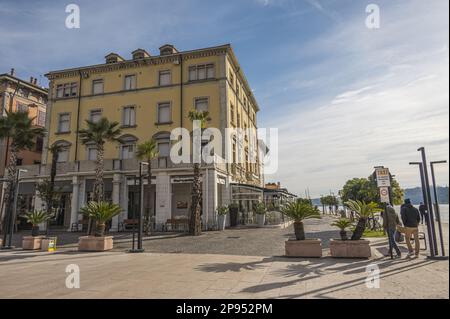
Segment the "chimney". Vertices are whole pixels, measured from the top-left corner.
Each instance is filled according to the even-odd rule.
[[[281,187],[281,183],[279,182],[277,182],[277,188],[280,189]]]
[[[33,84],[36,85],[37,85],[37,78],[34,78]]]
[[[15,69],[13,68],[11,68],[10,74],[11,76],[15,76]]]
[[[33,84],[34,79],[31,75],[29,82],[32,84]]]

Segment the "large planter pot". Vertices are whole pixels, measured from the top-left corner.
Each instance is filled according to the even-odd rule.
[[[330,242],[330,251],[332,257],[341,258],[367,258],[371,257],[370,241],[366,240],[336,240],[332,239]]]
[[[78,249],[80,251],[98,251],[96,252],[112,250],[113,246],[113,237],[111,236],[96,237],[92,236],[84,236],[79,238]]]
[[[322,257],[322,245],[320,239],[310,239],[302,240],[290,239],[285,242],[285,252],[286,256],[291,257],[309,257],[318,258]]]
[[[265,214],[258,214],[256,215],[257,219],[257,223],[258,227],[264,227],[265,223]]]
[[[22,249],[25,250],[40,250],[41,248],[42,241],[44,237],[45,236],[24,236],[22,240]]]
[[[218,230],[222,231],[225,230],[226,224],[226,215],[218,215]]]

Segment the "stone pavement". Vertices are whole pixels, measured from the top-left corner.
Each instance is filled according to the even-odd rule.
[[[351,260],[326,257],[319,259],[281,258],[283,243],[292,231],[292,227],[286,229],[265,229],[233,230],[207,234],[197,238],[183,237],[154,239],[146,242],[147,251],[142,254],[127,254],[123,249],[102,253],[81,253],[70,247],[59,249],[56,253],[15,251],[0,251],[0,298],[250,298],[440,298],[449,298],[449,262],[427,260],[425,250],[418,259],[403,259],[391,260],[382,256],[386,251],[387,244],[385,239],[374,239],[372,245],[374,256],[369,260]],[[66,289],[66,267],[72,263],[80,267],[80,289]],[[311,237],[321,237],[324,233],[336,231],[326,227],[328,220],[308,221],[307,230]],[[380,288],[367,288],[368,266],[377,266],[380,271]],[[189,253],[187,246],[175,246],[188,239],[203,242]],[[171,248],[164,252],[150,252],[152,244],[158,250]],[[255,252],[275,252],[267,255],[251,255]],[[226,237],[234,237],[237,231],[241,238],[231,238],[229,245]],[[213,254],[205,252],[205,247],[216,252]],[[256,250],[250,251],[251,246],[259,246]],[[448,224],[444,229],[448,239]],[[233,253],[227,253],[226,249],[230,249]],[[264,251],[266,246],[273,246]],[[171,245],[166,242],[174,240]]]

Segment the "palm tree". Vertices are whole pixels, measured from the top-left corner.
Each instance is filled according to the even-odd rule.
[[[354,224],[348,219],[346,218],[340,218],[336,220],[330,225],[340,229],[340,232],[341,240],[347,240],[347,233],[346,229],[347,229]]]
[[[7,166],[7,186],[5,190],[4,199],[3,203],[7,209],[5,211],[8,216],[12,213],[12,199],[16,187],[17,161],[17,156],[20,151],[26,149],[30,150],[34,147],[36,138],[45,136],[45,129],[40,127],[35,127],[33,124],[34,118],[30,118],[28,112],[10,112],[6,111],[6,116],[1,118],[0,119],[0,139],[6,139],[10,141],[10,149],[9,160]],[[6,234],[6,225],[10,223],[5,221],[3,229]]]
[[[97,223],[97,226],[95,232],[95,237],[100,237],[104,236],[106,224],[109,221],[114,217],[120,214],[121,210],[120,206],[116,204],[111,203],[102,201],[98,202],[91,201],[86,206],[81,209],[82,213]]]
[[[147,201],[147,205],[148,209],[145,217],[147,224],[146,232],[148,233],[150,226],[150,197],[152,174],[152,169],[151,164],[153,159],[159,156],[158,147],[156,140],[152,139],[137,146],[137,151],[136,155],[138,159],[147,161],[148,165],[147,166],[148,192]]]
[[[37,185],[39,192],[42,196],[46,204],[47,214],[50,216],[52,216],[54,212],[53,211],[56,207],[55,185],[55,181],[57,170],[57,165],[59,153],[64,147],[60,144],[55,143],[50,147],[48,149],[52,155],[52,159],[50,173],[50,180],[42,182]],[[47,220],[46,235],[49,236],[50,234],[50,218]]]
[[[371,202],[367,203],[363,201],[355,200],[350,200],[344,203],[351,211],[355,212],[358,217],[358,221],[352,236],[350,240],[357,240],[361,239],[366,227],[368,217],[373,217],[374,213],[381,210],[376,203]]]
[[[35,237],[39,235],[39,224],[40,224],[47,221],[47,220],[52,217],[45,211],[33,211],[25,214],[24,217],[26,218],[27,222],[32,224],[32,236]]]
[[[202,197],[200,181],[200,163],[193,163],[194,176],[193,180],[192,193],[192,200],[190,216],[189,227],[189,233],[194,236],[197,236],[201,234],[201,199]],[[190,110],[188,116],[191,122],[198,121],[200,122],[201,129],[205,128],[209,113],[210,112],[204,111]]]
[[[95,165],[95,177],[93,193],[93,201],[98,202],[104,201],[104,183],[103,179],[104,171],[104,146],[106,142],[119,142],[119,136],[121,133],[118,122],[110,122],[107,118],[103,117],[97,122],[86,120],[87,128],[79,131],[80,140],[84,145],[89,144],[93,144],[96,148],[97,151]],[[91,234],[95,228],[91,221],[89,222],[88,233]]]
[[[303,221],[309,219],[321,219],[320,211],[316,208],[310,203],[302,200],[299,200],[288,204],[282,209],[282,213],[288,217],[294,220],[294,229],[295,235],[297,240],[305,240],[305,236],[304,227]]]

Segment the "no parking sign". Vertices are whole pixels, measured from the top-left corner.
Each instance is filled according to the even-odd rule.
[[[380,192],[380,201],[383,203],[390,203],[389,188],[387,187],[381,187],[379,188]]]

